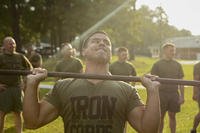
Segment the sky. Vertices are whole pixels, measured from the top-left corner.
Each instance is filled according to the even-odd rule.
[[[179,30],[184,29],[191,31],[192,34],[195,35],[200,35],[200,0],[137,0],[136,6],[137,10],[142,5],[147,5],[152,9],[154,10],[157,6],[161,6],[165,11],[168,16],[169,25],[172,25],[178,28]]]

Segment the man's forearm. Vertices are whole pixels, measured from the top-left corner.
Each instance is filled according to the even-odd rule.
[[[25,126],[28,128],[35,128],[36,125],[39,117],[39,105],[40,107],[38,100],[38,88],[39,82],[35,81],[31,81],[27,80],[27,83],[25,93],[23,105],[23,114],[25,122]]]
[[[183,99],[184,99],[184,86],[183,85],[179,85],[180,94]]]
[[[146,110],[145,110],[142,122],[142,126],[143,126],[142,128],[144,133],[156,133],[158,130],[160,122],[161,115],[160,114],[160,102],[158,89],[153,90],[156,92],[148,92],[147,95],[148,95],[147,100]]]

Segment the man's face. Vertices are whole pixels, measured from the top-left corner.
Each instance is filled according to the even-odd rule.
[[[10,38],[9,38],[5,40],[4,43],[4,49],[6,53],[13,54],[15,52],[16,48],[16,44],[14,39]]]
[[[129,55],[127,51],[123,51],[119,53],[118,52],[118,57],[119,61],[127,61],[129,57]]]
[[[86,43],[86,47],[83,51],[83,54],[87,60],[92,61],[98,63],[104,64],[109,63],[110,60],[112,55],[111,52],[111,44],[110,39],[104,34],[100,33],[96,33],[90,37],[87,44]]]
[[[71,45],[66,45],[65,47],[64,45],[63,52],[63,53],[65,57],[69,57],[72,56],[73,52],[73,49]]]
[[[164,50],[165,57],[169,59],[173,59],[175,55],[176,52],[176,48],[172,46],[167,46]]]

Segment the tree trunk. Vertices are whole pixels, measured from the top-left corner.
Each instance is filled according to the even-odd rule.
[[[16,51],[21,52],[22,52],[22,46],[20,36],[20,25],[19,27],[20,23],[20,16],[19,9],[19,5],[17,5],[16,0],[10,0],[11,8],[10,7],[11,19],[12,21],[11,22],[12,30],[14,39],[15,39],[17,46]]]

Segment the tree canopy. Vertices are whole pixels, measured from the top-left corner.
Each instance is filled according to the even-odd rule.
[[[2,41],[5,36],[9,35],[14,37],[17,43],[17,50],[20,52],[25,45],[30,44],[42,42],[46,42],[51,44],[52,49],[56,50],[56,47],[61,47],[61,43],[66,41],[70,42],[77,36],[81,35],[85,31],[95,24],[100,20],[113,11],[118,7],[124,3],[124,0],[58,0],[60,1],[52,0],[9,0],[5,1],[0,1],[0,15],[1,19],[0,24],[0,38]],[[149,9],[149,7],[144,5],[139,9],[135,9],[136,0],[131,0],[128,5],[124,7],[121,11],[116,14],[101,26],[100,25],[99,29],[104,30],[110,34],[111,36],[114,47],[120,46],[122,45],[128,47],[129,49],[140,48],[146,48],[146,47],[157,43],[161,43],[165,39],[170,37],[185,36],[191,36],[191,32],[185,29],[179,30],[175,27],[168,24],[168,17],[163,8],[162,7],[158,7],[154,10]]]

